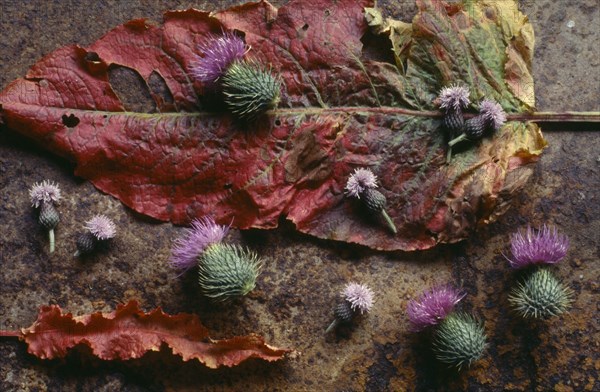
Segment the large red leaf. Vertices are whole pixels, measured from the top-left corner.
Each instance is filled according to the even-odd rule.
[[[536,125],[510,122],[494,136],[458,154],[449,166],[445,162],[445,147],[433,101],[440,87],[459,81],[471,85],[474,98],[495,97],[509,113],[529,110],[533,104],[530,69],[533,46],[532,28],[512,0],[448,5],[440,0],[419,0],[419,13],[411,25],[388,29],[398,65],[364,57],[361,39],[368,29],[363,8],[373,3],[367,0],[296,0],[278,10],[265,1],[240,6],[213,15],[195,10],[166,12],[163,26],[151,26],[143,20],[132,21],[111,31],[88,48],[69,46],[55,51],[35,64],[24,79],[16,80],[0,94],[3,116],[8,127],[42,142],[49,149],[76,162],[76,173],[143,214],[181,224],[208,213],[240,228],[275,228],[281,215],[294,222],[299,230],[319,237],[363,244],[378,249],[426,249],[438,243],[462,240],[478,225],[492,220],[505,210],[512,194],[525,183],[531,171],[521,167],[537,159],[545,143]],[[219,34],[223,28],[243,31],[253,57],[272,66],[283,77],[282,103],[259,123],[244,130],[225,113],[214,113],[202,108],[202,86],[188,77],[196,46],[211,32]],[[387,209],[398,228],[398,235],[391,235],[384,225],[365,218],[343,192],[345,181],[354,168],[368,166],[377,174],[389,204]],[[108,73],[110,65],[121,65],[136,71],[146,82],[160,74],[173,98],[172,104],[155,93],[156,113],[128,112],[110,84]]]
[[[224,366],[233,367],[250,358],[258,358],[269,361],[277,361],[292,351],[267,345],[261,336],[251,335],[222,340],[213,340],[209,338],[208,331],[200,322],[197,316],[183,313],[170,316],[158,308],[148,313],[140,312],[137,301],[131,301],[125,305],[119,305],[115,311],[110,313],[96,313],[74,317],[71,313],[63,314],[58,305],[43,306],[35,323],[30,327],[22,330],[20,334],[3,331],[2,336],[17,336],[29,345],[28,349],[30,353],[43,359],[50,359],[64,357],[69,349],[79,344],[88,346],[94,355],[103,360],[126,360],[140,357],[149,351],[158,351],[163,343],[184,360],[197,359],[210,368]]]

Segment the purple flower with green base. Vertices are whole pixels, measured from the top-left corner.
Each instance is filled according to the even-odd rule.
[[[198,263],[198,258],[205,250],[209,245],[221,242],[228,232],[228,227],[217,224],[212,217],[202,217],[204,218],[192,220],[191,229],[187,229],[184,235],[175,241],[175,245],[173,249],[170,263],[172,267],[183,272],[195,267]]]
[[[328,327],[324,333],[328,333],[337,327],[340,323],[349,323],[359,314],[369,313],[374,303],[374,295],[372,290],[367,285],[351,282],[346,285],[340,294],[342,299],[335,306],[334,311],[335,319]]]
[[[30,188],[29,193],[32,206],[39,210],[39,223],[48,230],[49,244],[49,252],[52,253],[55,249],[55,239],[54,230],[60,221],[60,216],[54,205],[61,199],[61,192],[58,186],[52,182],[46,180],[40,183],[36,183]]]
[[[243,59],[248,49],[242,38],[230,32],[223,32],[222,36],[210,35],[206,37],[206,41],[198,46],[198,50],[201,54],[192,62],[190,73],[193,78],[201,82],[206,88],[213,89],[217,87],[221,78],[225,75],[230,65],[236,61]]]
[[[359,199],[365,190],[369,189],[373,189],[378,187],[377,182],[377,178],[375,174],[369,169],[361,168],[357,168],[350,176],[348,179],[345,187],[347,195]]]
[[[562,260],[566,255],[569,245],[569,240],[567,236],[560,234],[555,227],[550,228],[545,225],[539,230],[535,230],[528,226],[526,231],[514,233],[511,238],[511,257],[504,256],[509,262],[511,267],[515,269],[520,269],[531,265],[544,264],[555,264]]]
[[[411,330],[416,332],[438,324],[449,315],[453,311],[455,306],[464,298],[465,294],[449,286],[439,286],[431,289],[423,293],[418,300],[413,299],[408,303],[407,312],[411,326]]]
[[[99,244],[104,243],[116,236],[116,226],[112,220],[106,216],[99,214],[87,221],[85,226],[86,231],[77,237],[76,242],[77,250],[73,256],[77,257],[91,253],[96,250]]]

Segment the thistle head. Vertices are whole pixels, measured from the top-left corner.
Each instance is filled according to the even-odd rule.
[[[358,198],[360,199],[361,194],[368,189],[373,189],[378,187],[377,182],[377,178],[375,174],[369,169],[357,168],[350,176],[347,181],[345,189],[348,196]]]
[[[524,318],[548,318],[565,312],[571,303],[573,296],[572,290],[562,284],[551,272],[543,268],[535,271],[522,283],[512,290],[509,301],[517,313],[518,313]]]
[[[457,290],[449,286],[439,286],[431,289],[423,293],[417,300],[413,299],[408,303],[407,310],[408,317],[411,325],[411,330],[416,332],[424,329],[430,326],[440,324],[449,314],[453,312],[455,305],[459,303],[465,295]]]
[[[440,104],[440,108],[446,111],[460,111],[465,108],[470,104],[469,91],[466,87],[458,85],[451,85],[453,86],[446,87],[441,90],[438,96]]]
[[[487,345],[485,332],[482,323],[469,314],[460,312],[456,312],[451,314],[442,321],[435,332],[433,343],[435,356],[438,360],[451,366],[457,367],[459,371],[464,365],[469,366],[481,357]]]
[[[353,282],[346,285],[341,294],[345,301],[349,303],[351,308],[354,312],[358,312],[358,311],[362,314],[366,312],[368,313],[372,307],[374,302],[374,295],[372,290],[367,286],[363,284]]]
[[[33,207],[38,208],[43,203],[49,203],[47,202],[57,203],[61,198],[61,193],[60,189],[57,184],[54,183],[47,180],[40,183],[36,183],[31,187],[29,191],[31,202]]]
[[[254,289],[257,277],[258,277],[262,263],[259,257],[254,253],[235,245],[216,243],[207,247],[201,257],[198,264],[199,268],[199,284],[204,295],[218,302],[226,302],[234,298],[244,296]]]
[[[198,51],[203,55],[198,57],[192,62],[190,73],[193,78],[201,82],[207,88],[215,88],[220,80],[225,74],[232,63],[243,58],[247,51],[247,47],[241,38],[230,32],[224,32],[221,36],[209,35],[206,41],[198,46]]]
[[[173,248],[170,263],[172,267],[183,272],[187,271],[198,264],[198,259],[209,245],[221,242],[228,232],[228,227],[216,224],[212,217],[202,217],[204,218],[192,220],[191,228],[186,230],[183,236],[177,239]]]
[[[249,62],[235,61],[230,65],[222,79],[223,91],[225,96],[224,100],[232,114],[240,120],[250,121],[255,119],[269,110],[277,107],[280,99],[281,80],[259,64],[253,61]]]
[[[497,131],[503,126],[507,119],[506,114],[504,110],[501,105],[493,100],[488,99],[484,99],[480,104],[479,108],[480,114],[485,120],[487,126],[493,128],[493,130]]]
[[[512,268],[519,269],[530,265],[539,264],[553,264],[558,262],[564,258],[567,252],[569,245],[569,240],[567,236],[559,234],[555,227],[551,228],[544,225],[541,230],[533,230],[529,225],[525,233],[519,232],[513,234],[511,238],[511,248],[512,258],[506,257]]]
[[[110,239],[114,237],[116,233],[116,227],[113,221],[104,215],[96,215],[88,221],[87,220],[85,227],[97,240],[102,241]]]

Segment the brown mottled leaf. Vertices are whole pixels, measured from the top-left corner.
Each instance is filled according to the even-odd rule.
[[[167,12],[162,26],[154,26],[138,19],[118,27],[87,48],[68,46],[53,52],[33,66],[24,79],[16,80],[0,93],[0,103],[5,122],[11,128],[43,143],[47,148],[76,162],[76,174],[92,181],[97,188],[116,197],[135,210],[159,219],[180,223],[208,214],[240,228],[274,228],[282,215],[293,222],[298,230],[318,237],[362,244],[376,249],[395,250],[427,249],[440,242],[454,242],[465,238],[479,225],[489,222],[505,210],[513,193],[523,186],[530,173],[529,163],[536,161],[546,143],[536,125],[511,121],[492,137],[458,151],[450,165],[445,164],[445,142],[434,100],[441,87],[461,81],[471,87],[474,102],[484,97],[497,99],[509,114],[530,111],[534,102],[531,68],[534,35],[526,17],[517,11],[516,0],[447,2],[439,0],[418,0],[419,13],[411,23],[386,20],[373,9],[370,0],[295,0],[278,10],[266,1],[251,3],[213,14],[194,10]],[[237,125],[227,113],[208,105],[201,84],[190,79],[189,72],[198,46],[211,33],[219,34],[223,29],[240,31],[252,49],[249,55],[283,76],[282,103],[256,124]],[[368,218],[343,194],[347,176],[357,167],[369,167],[377,174],[388,203],[387,210],[399,230],[392,236],[382,223]],[[156,109],[149,113],[132,112],[116,94],[108,72],[118,66],[135,71],[147,85],[153,78],[163,80],[172,102],[151,90]],[[378,33],[389,34],[396,61],[392,64],[376,59],[388,56],[365,56],[362,40],[370,26]]]
[[[22,329],[19,338],[29,345],[28,352],[42,359],[50,359],[64,357],[70,349],[79,344],[88,346],[94,355],[103,360],[126,360],[140,357],[149,351],[158,351],[163,344],[167,346],[185,361],[196,359],[212,369],[222,366],[233,367],[250,358],[258,358],[269,361],[281,360],[291,350],[272,347],[265,343],[262,337],[254,334],[222,340],[213,340],[209,338],[209,332],[201,323],[196,315],[182,313],[175,315],[167,315],[159,308],[147,313],[141,312],[137,302],[131,301],[127,304],[118,306],[113,313],[96,313],[80,316],[74,316],[70,313],[64,314],[57,305],[41,307],[38,319],[31,327]],[[11,335],[4,332],[5,337]]]

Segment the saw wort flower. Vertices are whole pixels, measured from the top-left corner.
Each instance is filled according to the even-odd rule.
[[[60,217],[58,212],[55,207],[61,198],[61,191],[57,184],[46,180],[40,183],[36,183],[29,189],[30,199],[33,207],[39,210],[39,223],[48,230],[49,240],[49,250],[51,254],[55,249],[55,237],[54,230],[60,221]]]
[[[327,333],[336,328],[341,323],[349,323],[359,314],[369,313],[374,303],[374,295],[372,290],[367,285],[351,282],[346,285],[340,294],[340,300],[334,308],[335,319],[324,332]]]

